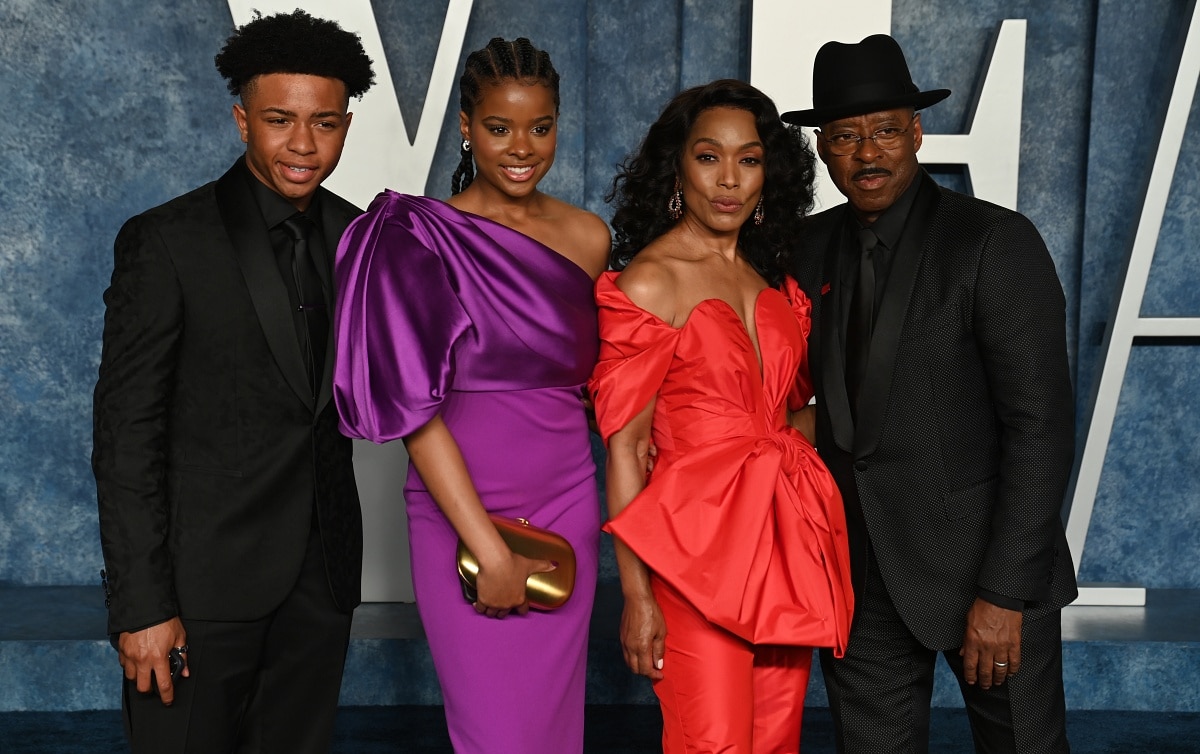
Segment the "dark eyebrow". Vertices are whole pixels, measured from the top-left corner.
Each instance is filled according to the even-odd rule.
[[[873,131],[872,132],[887,128],[903,126],[900,118],[889,117],[882,119],[878,124],[866,126]],[[826,127],[821,128],[822,133],[846,133],[855,131],[855,127],[849,124],[827,124]]]
[[[511,119],[496,115],[488,115],[481,119],[485,121],[495,122],[503,124],[509,124],[514,121]],[[534,119],[535,123],[550,121],[554,121],[554,115],[547,114]]]
[[[286,117],[295,118],[299,117],[297,113],[283,108],[273,107],[267,107],[260,112],[265,113],[271,113],[281,115]],[[344,117],[343,113],[339,111],[325,111],[314,114],[312,117],[317,118]]]
[[[694,145],[702,143],[709,144],[718,147],[724,146],[722,143],[715,139],[707,137],[699,137],[694,143]],[[761,141],[752,141],[744,144],[737,150],[740,151],[754,147],[764,148]]]

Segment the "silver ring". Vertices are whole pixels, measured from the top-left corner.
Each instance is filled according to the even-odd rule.
[[[1008,662],[994,662],[995,667],[1004,668],[1008,666]]]
[[[187,644],[181,646],[175,647],[174,650],[180,653],[186,653],[190,650]]]

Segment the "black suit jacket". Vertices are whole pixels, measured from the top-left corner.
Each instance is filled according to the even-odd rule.
[[[311,529],[315,500],[331,591],[339,607],[350,612],[360,600],[362,526],[349,440],[339,435],[331,391],[332,355],[328,358],[318,397],[313,400],[287,294],[250,181],[254,180],[241,159],[218,180],[128,220],[117,237],[111,286],[107,289],[103,352],[95,394],[93,467],[97,482],[101,537],[109,583],[109,631],[115,633],[140,629],[175,616],[208,620],[251,620],[265,616],[285,598],[297,579]],[[321,188],[323,246],[331,254],[343,229],[361,210]]]
[[[1076,597],[1074,570],[1059,516],[1073,459],[1073,405],[1065,338],[1065,300],[1050,256],[1038,232],[1023,215],[941,188],[922,170],[921,185],[894,256],[878,314],[855,427],[851,417],[844,377],[844,337],[854,268],[842,238],[850,210],[845,204],[810,217],[793,272],[814,306],[809,354],[817,395],[817,445],[846,499],[856,590],[865,574],[868,540],[893,602],[915,637],[931,650],[961,646],[967,611],[981,590],[1025,601],[1027,614],[1059,609]]]

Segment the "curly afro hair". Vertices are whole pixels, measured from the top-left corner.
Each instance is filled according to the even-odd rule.
[[[773,286],[779,286],[790,263],[791,256],[800,236],[803,217],[812,208],[814,196],[815,156],[801,129],[783,123],[772,100],[755,87],[737,80],[723,79],[682,91],[668,103],[638,149],[620,164],[611,190],[605,199],[616,207],[612,223],[616,238],[609,258],[613,269],[622,270],[640,250],[676,223],[666,210],[675,188],[687,136],[700,114],[709,108],[724,107],[749,111],[755,118],[757,130],[764,145],[765,181],[762,192],[765,222],[758,226],[749,218],[739,233],[739,243],[748,262]]]
[[[215,58],[215,64],[222,77],[226,79],[231,94],[240,97],[256,76],[277,73],[306,74],[338,79],[344,83],[349,97],[361,97],[373,84],[375,78],[371,60],[362,47],[359,35],[344,30],[335,22],[314,17],[302,10],[298,9],[289,14],[279,14],[263,17],[257,10],[253,20],[238,28]]]

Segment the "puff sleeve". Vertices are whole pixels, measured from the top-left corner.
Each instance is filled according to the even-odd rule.
[[[630,422],[658,392],[666,376],[678,342],[680,331],[634,304],[615,284],[616,273],[607,272],[596,281],[595,296],[598,309],[600,344],[599,359],[588,385],[601,435],[606,444],[611,436]]]
[[[472,324],[436,248],[436,242],[415,217],[408,216],[388,191],[376,198],[367,212],[350,224],[339,243],[335,267],[338,295],[335,317],[336,358],[333,391],[343,434],[379,443],[407,436],[431,420],[437,413],[455,380],[455,353]]]

